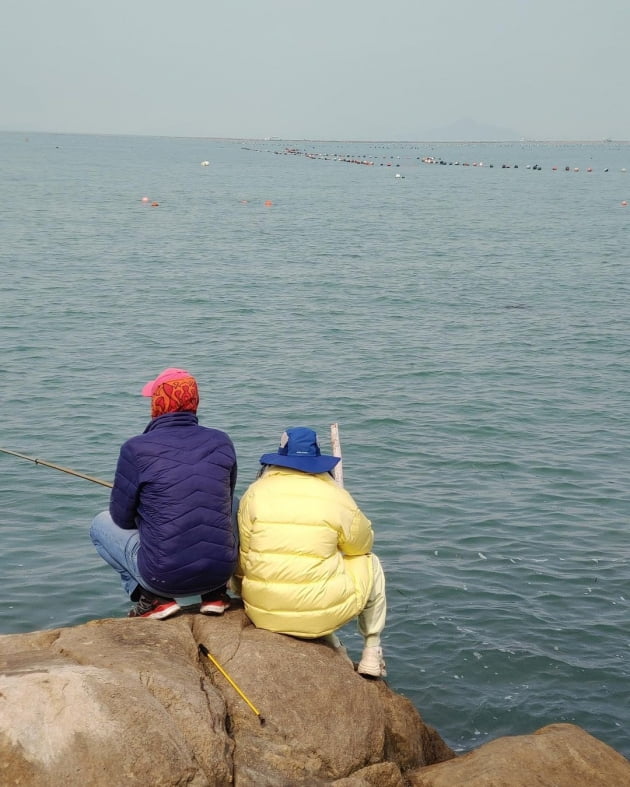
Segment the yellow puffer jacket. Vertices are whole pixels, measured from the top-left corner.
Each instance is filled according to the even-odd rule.
[[[240,555],[236,578],[242,580],[241,593],[248,616],[257,627],[304,638],[315,638],[331,633],[358,615],[365,605],[372,586],[372,561],[369,555],[373,542],[371,523],[362,513],[349,493],[339,486],[329,474],[309,474],[272,465],[253,483],[242,497],[239,508]]]

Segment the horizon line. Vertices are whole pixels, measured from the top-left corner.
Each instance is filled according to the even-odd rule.
[[[32,135],[43,134],[66,136],[148,137],[153,138],[176,139],[195,139],[199,140],[243,142],[247,141],[262,142],[306,142],[378,144],[468,144],[472,143],[479,144],[551,143],[576,144],[608,144],[612,143],[625,144],[629,143],[630,139],[549,138],[523,137],[519,139],[405,139],[367,138],[282,137],[272,136],[267,137],[245,136],[216,136],[146,133],[135,132],[53,131],[14,129],[0,128],[0,133]]]

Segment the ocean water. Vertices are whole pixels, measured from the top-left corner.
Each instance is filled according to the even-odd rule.
[[[387,578],[389,612],[384,644],[391,687],[406,695],[455,750],[465,751],[499,736],[531,732],[551,722],[574,722],[629,757],[630,658],[629,471],[630,206],[630,144],[459,144],[253,141],[0,133],[0,304],[0,387],[3,417],[0,446],[111,481],[120,444],[148,423],[148,402],[138,394],[142,384],[166,366],[180,365],[197,375],[201,391],[200,421],[229,431],[238,450],[240,494],[256,475],[259,455],[275,448],[285,426],[311,425],[327,451],[331,423],[339,422],[345,483],[372,522]],[[125,614],[129,606],[112,571],[98,559],[88,537],[89,522],[108,502],[107,488],[0,452],[1,581],[0,633],[12,634]],[[361,649],[353,624],[342,635],[355,660]],[[446,162],[427,165],[426,155]]]

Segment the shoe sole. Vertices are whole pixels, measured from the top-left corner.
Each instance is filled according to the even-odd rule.
[[[162,620],[172,616],[179,612],[181,608],[178,604],[175,606],[170,606],[166,609],[158,610],[143,616],[138,616],[147,619],[157,619]]]
[[[221,608],[212,607],[204,608],[203,609],[203,605],[200,609],[201,614],[210,615],[223,615],[225,611],[230,607],[228,606]]]
[[[376,678],[385,677],[387,674],[385,667],[380,665],[376,666],[369,666],[358,664],[357,672],[363,676],[372,678]]]

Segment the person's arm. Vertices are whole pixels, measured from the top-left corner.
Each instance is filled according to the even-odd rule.
[[[125,443],[122,447],[120,452],[110,499],[109,510],[113,521],[120,527],[124,529],[137,529],[136,515],[139,493],[139,476],[134,455],[129,445]]]
[[[228,453],[231,459],[230,474],[230,494],[233,499],[237,480],[237,460],[235,447],[231,439],[227,433],[216,430],[211,430],[216,436],[220,436],[219,440],[223,440],[224,444],[221,449]]]
[[[374,535],[370,521],[357,506],[348,527],[342,528],[339,536],[338,545],[341,552],[347,555],[362,555],[370,553],[373,545]]]
[[[237,477],[237,464],[236,459],[230,472],[230,479],[231,495],[233,499],[234,493],[236,485]]]

